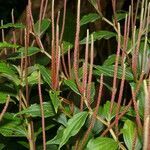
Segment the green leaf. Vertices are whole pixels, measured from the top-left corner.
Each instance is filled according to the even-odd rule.
[[[25,129],[23,124],[23,120],[19,119],[21,118],[15,117],[14,118],[14,114],[6,113],[4,114],[6,115],[4,115],[2,120],[0,124],[0,134],[4,135],[2,136],[11,137],[25,137],[27,136],[26,129]]]
[[[84,124],[88,115],[88,113],[86,112],[81,112],[75,115],[70,119],[69,120],[65,129],[64,130],[61,141],[59,145],[59,150],[69,139],[69,138],[77,134],[81,128]]]
[[[38,84],[38,75],[39,77],[38,71],[34,71],[33,73],[30,74],[32,75],[28,76],[28,84],[31,85]],[[25,80],[23,86],[27,85],[26,84],[26,81]]]
[[[38,71],[38,69],[36,65],[32,66],[30,66],[26,69],[29,69],[27,70],[28,72],[28,76],[32,74],[33,72]],[[18,69],[20,69],[19,67]],[[20,73],[20,70],[19,71]]]
[[[47,56],[42,54],[43,55],[37,55],[35,62],[35,64],[43,65],[44,66],[48,66],[50,64],[50,60],[48,56],[47,58]]]
[[[108,101],[104,104],[102,114],[104,118],[108,121],[112,121],[110,120],[113,119],[115,117],[117,108],[117,104],[114,102],[112,110],[112,112],[110,115],[110,111],[111,103],[112,102]]]
[[[12,23],[8,23],[6,24],[5,24],[1,26],[0,25],[0,29],[12,28],[16,28],[20,29],[21,28],[22,29],[26,27],[21,23],[14,23],[16,24]]]
[[[131,54],[133,50],[133,45],[132,40],[133,39],[129,38],[128,39],[126,51],[127,54]],[[124,44],[124,36],[121,35],[121,48],[123,48]],[[116,39],[118,43],[118,36]]]
[[[0,73],[10,74],[10,75],[14,76],[15,74],[15,73],[12,69],[10,65],[3,62],[0,62]]]
[[[117,150],[118,148],[118,143],[112,139],[111,138],[103,137],[99,137],[95,139],[92,139],[88,142],[86,150]]]
[[[64,80],[64,83],[73,90],[76,94],[80,95],[79,91],[75,82],[76,81],[70,80]]]
[[[4,144],[0,143],[0,150],[3,150],[5,146]]]
[[[55,137],[52,139],[46,142],[48,143],[45,144],[50,145],[56,144],[59,145],[62,139],[63,134],[65,127],[61,126],[60,126]]]
[[[37,64],[37,66],[41,74],[44,81],[50,86],[51,86],[51,82],[50,73],[48,69],[47,69],[42,65]]]
[[[58,146],[56,145],[47,145],[46,148],[46,150],[58,150]],[[43,149],[43,145],[38,145],[36,150],[42,150]]]
[[[145,94],[144,90],[144,86],[143,82],[140,86],[140,87],[136,96],[136,98],[138,105],[138,110],[141,118],[144,119],[144,115],[145,101]],[[136,90],[137,86],[138,85],[134,82],[130,82],[132,83],[129,83],[131,88],[132,88],[133,91]]]
[[[15,72],[13,67],[8,64],[4,63],[5,62],[0,62],[0,76],[4,77],[12,81],[17,85],[21,84],[20,83],[20,79],[19,81],[17,74],[16,76],[16,72]]]
[[[0,42],[0,49],[3,48],[16,48],[21,47],[19,45],[6,42]]]
[[[108,31],[104,31],[100,30],[102,31],[93,32],[92,34],[91,33],[89,37],[91,37],[91,35],[93,35],[93,37],[94,41],[104,39],[108,40],[109,39],[116,36],[117,35],[113,32]],[[84,38],[84,39],[80,41],[80,44],[86,44],[86,38]],[[89,39],[89,43],[91,43],[91,38]]]
[[[103,65],[104,66],[93,66],[97,69],[92,72],[96,75],[100,75],[103,74],[105,76],[113,77],[114,75],[114,65],[107,66]],[[130,69],[131,68],[126,68],[125,75],[125,79],[131,81],[135,80],[134,79],[133,75]],[[119,79],[123,78],[122,77],[123,68],[120,66],[118,66],[117,78]]]
[[[34,26],[34,30],[37,35],[39,36],[43,35],[46,30],[47,30],[50,25],[51,22],[50,19],[43,19],[41,22],[40,27],[40,31],[39,28],[39,21],[36,22]]]
[[[41,109],[39,104],[34,104],[29,107],[23,110],[16,114],[17,115],[25,114],[26,115],[33,117],[41,117]],[[44,116],[45,118],[50,117],[55,115],[52,105],[48,102],[43,102]]]
[[[69,42],[65,41],[62,42],[63,48],[63,53],[61,50],[61,55],[64,54],[65,54],[69,51],[68,50],[73,48],[73,44]]]
[[[83,66],[82,66],[78,68],[78,76],[79,80],[82,80],[83,76]],[[74,69],[72,66],[71,71],[72,79],[70,79],[74,82],[75,82],[75,78]],[[85,61],[81,59],[80,61],[83,62]]]
[[[26,56],[25,48],[23,47],[21,48],[16,52],[10,55],[11,56],[7,59],[11,60],[25,58]],[[41,50],[39,48],[35,47],[29,47],[27,51],[27,56],[31,56],[36,54],[40,52]]]
[[[6,102],[8,94],[1,92],[0,93],[0,104],[4,104]]]
[[[40,52],[41,50],[37,47],[29,47],[27,50],[27,56],[31,56],[36,54]],[[23,47],[19,49],[18,52],[20,52],[21,56],[22,54],[24,58],[25,56],[25,48]]]
[[[128,13],[126,12],[119,12],[121,13],[116,13],[117,21],[121,21],[121,20],[125,19],[126,15],[128,16]],[[114,17],[113,18],[114,20]]]
[[[93,82],[91,82],[91,104],[94,100],[95,94],[96,91],[95,90],[95,83]]]
[[[145,45],[144,41],[145,43],[145,37],[144,40],[140,42],[140,44],[138,56],[138,66],[137,70],[139,75],[137,76],[141,76],[140,75],[143,70],[145,75],[146,73],[148,76],[149,70],[149,66],[150,52],[150,44],[148,44],[146,45],[146,49],[144,53],[144,51],[145,47],[144,49]],[[143,64],[143,68],[142,66]]]
[[[20,79],[19,81],[18,76],[14,75],[16,76],[13,76],[9,74],[2,73],[0,76],[4,77],[16,84],[17,86],[20,85]]]
[[[108,66],[113,65],[115,62],[116,58],[116,54],[115,54],[108,56],[108,58],[104,61],[103,65]],[[120,62],[120,56],[119,58],[119,64]]]
[[[98,12],[99,12],[98,7],[99,9],[98,5],[97,0],[89,0],[89,1]]]
[[[140,87],[139,91],[137,95],[137,100],[139,113],[141,118],[144,119],[144,115],[145,105],[145,94],[144,87],[143,83]]]
[[[57,113],[58,109],[60,105],[59,92],[60,91],[50,91],[49,93],[52,103],[54,107],[55,112]]]
[[[13,96],[11,97],[16,97],[16,94],[9,92],[3,91],[5,92],[0,92],[0,104],[4,104],[6,101],[8,97],[8,95]],[[15,101],[10,98],[10,102],[14,102],[15,104]],[[3,87],[4,87],[4,86],[3,85]],[[6,90],[6,89],[5,88],[5,90]]]
[[[130,120],[126,120],[124,124],[124,126],[122,130],[121,130],[123,134],[124,141],[128,149],[128,150],[132,150],[132,146],[134,142],[135,131],[136,132],[137,132],[136,125],[131,121]],[[135,146],[135,150],[139,150],[143,147],[142,146],[138,137],[137,136]]]
[[[41,126],[41,124],[39,124],[37,128],[38,128],[38,132],[37,130],[34,135],[35,135],[35,137],[39,136],[42,132],[43,130]],[[45,126],[45,131],[49,130],[56,126],[56,124],[51,124],[48,122],[50,124],[46,125]]]
[[[65,114],[63,113],[62,113],[55,119],[53,120],[55,120],[59,123],[63,125],[65,128],[67,125],[67,118]]]
[[[80,24],[81,26],[87,24],[91,22],[93,22],[99,19],[100,19],[100,15],[99,15],[96,13],[90,13],[88,14],[83,16],[81,20],[80,19]]]
[[[96,120],[92,129],[93,130],[91,130],[94,135],[98,135],[104,128],[103,122],[102,124],[100,121],[96,119]],[[92,117],[91,115],[87,120],[86,122],[86,126],[88,129],[91,123],[91,118],[92,120],[91,116]],[[101,117],[101,114],[100,115]]]

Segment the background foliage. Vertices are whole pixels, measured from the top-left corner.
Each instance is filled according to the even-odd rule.
[[[149,35],[150,29],[150,4],[148,0],[126,1],[104,1],[92,0],[86,1],[54,0],[14,1],[0,1],[1,24],[0,28],[1,32],[0,53],[0,140],[0,150],[6,149],[15,150],[31,149],[32,150],[39,149],[48,150],[63,149],[112,150],[133,150],[148,150],[150,143],[150,119],[150,100],[149,74],[150,66],[150,39]]]

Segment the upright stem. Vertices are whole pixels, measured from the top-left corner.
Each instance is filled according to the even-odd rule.
[[[74,52],[74,65],[73,63],[74,68],[74,72],[75,78],[79,91],[82,93],[81,85],[80,84],[78,74],[78,69],[79,65],[78,67],[79,52],[79,41],[80,27],[80,0],[78,0],[77,13],[76,29],[75,41]]]
[[[113,84],[112,92],[111,101],[110,114],[111,114],[113,107],[115,97],[116,93],[117,78],[118,67],[119,59],[121,44],[121,36],[120,25],[118,22],[118,44],[117,48],[116,57],[114,69],[114,73]]]
[[[144,81],[144,86],[145,98],[145,102],[144,117],[144,129],[143,134],[144,138],[143,136],[144,140],[143,145],[143,150],[148,150],[148,149],[150,145],[150,96],[149,91],[150,93],[150,87],[148,82],[148,86],[145,80]],[[150,79],[150,78],[148,79],[149,81]]]
[[[43,150],[46,150],[46,140],[45,127],[45,121],[44,114],[43,101],[42,93],[41,88],[41,76],[39,71],[38,82],[38,89],[40,104],[41,111],[42,123],[42,127],[43,141]]]
[[[30,102],[29,101],[29,92],[28,77],[28,64],[29,66],[28,61],[28,49],[30,45],[30,34],[32,31],[32,22],[33,24],[32,20],[31,7],[31,0],[28,0],[28,4],[26,10],[26,25],[27,27],[25,29],[25,40],[24,38],[25,44],[25,63],[24,67],[25,73],[26,91],[26,99],[27,107],[28,107]],[[30,150],[35,150],[35,144],[34,131],[33,124],[32,120],[27,119],[27,120],[28,136],[28,138],[27,136],[29,142]]]
[[[30,150],[35,150],[35,142],[33,134],[33,126],[32,122],[27,121],[29,122],[28,125],[28,136],[29,146]]]

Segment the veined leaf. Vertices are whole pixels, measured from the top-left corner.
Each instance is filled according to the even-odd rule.
[[[1,74],[0,75],[2,77],[4,77],[16,84],[17,86],[20,85],[20,81],[17,76],[17,75],[12,76],[12,75],[4,73],[3,73]]]
[[[108,58],[104,61],[103,65],[107,66],[105,67],[115,64],[116,56],[116,54],[115,54],[108,56]],[[120,62],[120,56],[119,58],[119,64]]]
[[[61,126],[60,126],[57,132],[57,135],[52,139],[46,142],[48,143],[45,144],[50,145],[56,144],[59,145],[62,139],[63,134],[65,127]]]
[[[29,75],[28,78],[28,84],[31,85],[38,84],[38,71],[33,71],[35,72],[31,73],[30,77]],[[26,83],[27,82],[24,82],[24,86]]]
[[[41,74],[44,81],[50,86],[51,86],[51,82],[50,73],[44,66],[37,64],[37,66]]]
[[[120,131],[122,131],[124,140],[126,145],[128,149],[128,150],[132,150],[132,146],[134,142],[135,131],[136,133],[137,131],[136,126],[132,121],[128,120],[126,120],[124,124],[124,126],[122,130]],[[142,146],[138,137],[137,136],[135,146],[135,150],[139,150],[143,147]]]
[[[0,42],[0,48],[16,48],[21,47],[19,45],[6,42]]]
[[[96,70],[95,70],[92,72],[96,75],[104,74],[102,75],[112,77],[114,76],[114,65],[107,66],[103,65],[104,66],[95,66]],[[125,75],[125,79],[130,81],[134,80],[133,74],[132,73],[130,69],[128,68],[126,68]],[[122,77],[123,68],[120,66],[118,66],[117,78],[119,79],[123,78]]]
[[[88,142],[86,150],[117,150],[118,148],[118,143],[112,139],[111,138],[103,137],[99,137],[95,139],[92,139]]]
[[[34,30],[37,35],[40,36],[47,30],[50,25],[51,22],[50,19],[44,19],[41,21],[40,28],[39,30],[39,21],[36,22],[34,26]]]
[[[142,83],[140,87],[136,96],[136,98],[138,105],[139,114],[142,119],[144,119],[144,115],[145,105],[145,95],[144,88],[144,84]],[[129,83],[131,88],[133,91],[136,90],[137,86],[135,82],[130,82],[132,83]]]
[[[61,140],[60,144],[59,145],[59,150],[69,139],[69,138],[77,134],[81,128],[83,126],[88,115],[88,113],[86,112],[81,112],[77,114],[76,114],[70,119],[69,120],[65,129],[64,130]]]
[[[29,107],[23,110],[16,114],[17,115],[25,114],[26,115],[33,117],[41,117],[41,109],[39,104],[34,104]],[[44,116],[45,118],[50,117],[55,115],[54,110],[52,106],[49,102],[43,102]]]
[[[49,93],[52,103],[54,107],[55,112],[57,113],[58,109],[58,108],[60,105],[59,92],[60,91],[50,91]]]
[[[46,55],[39,55],[36,57],[35,64],[44,65],[42,66],[47,66],[50,62],[49,56],[48,58]]]
[[[91,22],[93,22],[101,18],[100,15],[99,15],[96,13],[90,13],[88,14],[83,16],[81,20],[80,19],[80,24],[81,26],[87,24]]]
[[[98,5],[97,0],[89,0],[89,1],[94,7],[98,12]]]
[[[55,120],[59,123],[63,125],[65,128],[67,125],[67,118],[65,114],[63,113],[62,113],[55,119],[53,120]]]
[[[96,91],[95,90],[95,83],[93,82],[91,82],[91,104],[94,100],[95,94]]]
[[[25,129],[23,124],[23,120],[19,119],[21,118],[15,117],[14,118],[14,114],[6,113],[5,114],[2,121],[0,125],[0,134],[4,135],[2,136],[11,137],[25,137],[27,136],[26,129]]]
[[[116,36],[117,35],[113,32],[107,31],[102,30],[104,31],[100,30],[102,31],[93,32],[92,34],[91,33],[89,37],[91,37],[91,35],[93,35],[93,37],[94,41],[103,39],[107,39],[106,40]],[[84,39],[80,41],[80,44],[86,44],[86,38],[84,38]],[[89,39],[89,43],[91,43],[91,38]]]
[[[64,83],[72,89],[76,94],[80,95],[79,91],[76,84],[73,80],[64,80]]]
[[[15,74],[15,73],[12,69],[10,65],[3,62],[0,62],[0,73],[10,74],[10,75],[14,76]]]
[[[17,76],[15,70],[14,72],[13,67],[8,64],[4,63],[5,62],[0,62],[0,76],[4,77],[12,81],[17,85],[21,84],[20,83],[20,81]]]
[[[92,131],[92,134],[97,135],[104,129],[104,127],[103,123],[96,119],[93,127],[91,131]],[[86,126],[88,129],[91,123],[91,120],[93,116],[92,115],[89,117],[88,118],[85,125],[86,125]],[[101,113],[100,116],[102,116]],[[99,109],[100,109],[100,108],[99,107]],[[94,111],[94,110],[93,109],[93,111]]]
[[[121,13],[116,13],[117,21],[120,21],[126,18],[126,14],[128,17],[128,13],[126,12],[119,12]],[[114,17],[113,18],[114,20]]]
[[[62,42],[63,47],[63,51],[61,51],[61,55],[64,54],[68,52],[68,50],[73,48],[73,44],[69,42],[65,41]]]
[[[110,120],[115,117],[117,108],[117,104],[115,102],[113,105],[112,111],[111,115],[110,112],[111,102],[110,101],[107,101],[106,104],[105,103],[103,107],[102,111],[103,109],[102,113],[103,117],[108,121],[112,121]]]
[[[12,93],[6,92],[0,92],[0,104],[4,104],[6,101],[8,97],[8,95],[12,96],[13,97],[17,96],[16,95]],[[11,99],[10,97],[10,101],[13,102],[15,102]]]
[[[12,60],[16,59],[20,59],[25,57],[26,55],[25,48],[23,47],[21,48],[16,52],[11,55],[8,59]],[[39,48],[35,47],[29,47],[27,51],[27,56],[31,56],[36,54],[40,52],[41,50]]]
[[[32,66],[33,67],[28,67],[28,74],[29,74],[27,78],[28,80],[28,84],[32,86],[33,85],[38,84],[38,82],[39,72],[38,72],[36,67]],[[25,86],[26,84],[26,80],[24,77],[24,80],[22,82],[22,86]],[[41,85],[43,82],[44,81],[41,81]]]
[[[12,23],[8,23],[6,24],[5,24],[1,26],[0,25],[0,29],[13,28],[21,28],[22,29],[26,27],[21,23],[14,23],[16,24]]]
[[[8,94],[6,94],[2,92],[0,92],[0,104],[2,104],[6,102]]]

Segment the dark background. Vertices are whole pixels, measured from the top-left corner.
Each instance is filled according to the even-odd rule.
[[[20,1],[16,0],[0,0],[0,20],[3,20],[5,24],[6,23],[11,22],[11,13],[12,9],[14,9],[14,13],[15,19],[17,19],[24,9],[27,3],[27,0],[18,0]]]

